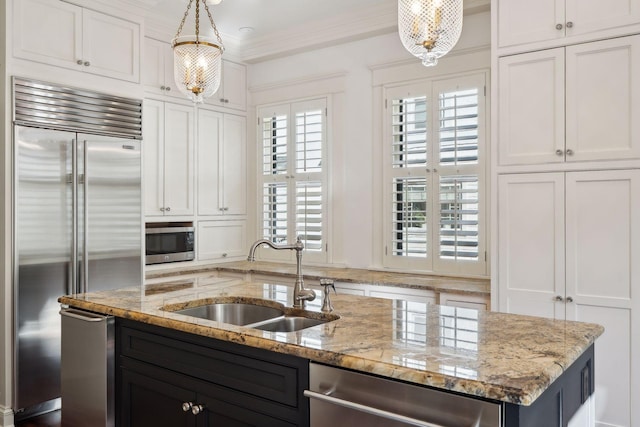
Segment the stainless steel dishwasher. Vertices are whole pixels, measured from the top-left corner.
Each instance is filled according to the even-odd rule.
[[[311,427],[331,427],[347,425],[365,425],[369,427],[394,427],[407,426],[438,427],[499,427],[501,423],[501,412],[499,404],[484,401],[418,386],[318,364],[311,362],[310,367],[310,390],[305,390],[304,395],[310,398],[310,411]]]
[[[62,335],[61,339],[62,355],[61,364],[62,424],[66,427],[111,427],[115,425],[114,412],[115,395],[114,390],[115,369],[114,350],[115,341],[114,334],[114,317],[70,308],[64,308],[60,311]]]

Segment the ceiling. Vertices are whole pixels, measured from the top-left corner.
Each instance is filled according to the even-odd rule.
[[[224,0],[216,6],[208,0],[210,10],[228,53],[240,60],[251,63],[286,55],[307,49],[337,44],[396,31],[397,25],[397,0]],[[167,38],[173,38],[190,0],[127,0],[144,10],[147,28],[158,34],[166,34]],[[464,0],[465,14],[488,10],[490,0]],[[193,1],[182,35],[194,34],[195,0]],[[205,10],[201,10],[200,22],[201,32],[213,35]],[[248,27],[253,30],[241,30]]]

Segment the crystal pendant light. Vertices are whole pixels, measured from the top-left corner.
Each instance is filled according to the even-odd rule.
[[[424,66],[433,66],[437,64],[439,58],[448,53],[456,44],[462,31],[463,13],[463,0],[398,0],[398,25],[399,35],[403,45],[410,53],[422,60]]]
[[[174,78],[178,89],[195,103],[202,103],[205,98],[214,94],[220,86],[222,67],[221,59],[224,48],[221,38],[205,0],[195,0],[195,35],[181,36],[182,30],[194,0],[189,0],[188,6],[182,19],[175,37],[172,41],[172,46],[174,54]],[[203,4],[217,40],[210,37],[204,37],[200,35],[199,19],[200,15],[200,1]]]

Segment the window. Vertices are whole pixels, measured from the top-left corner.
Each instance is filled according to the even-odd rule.
[[[422,83],[386,89],[385,117],[384,188],[384,265],[388,267],[405,268],[451,274],[486,274],[483,202],[484,181],[485,109],[485,74],[427,81]]]
[[[263,237],[277,244],[293,243],[299,236],[305,246],[305,260],[319,262],[327,262],[326,221],[326,170],[326,129],[327,105],[326,98],[258,108],[259,140],[262,144],[261,171],[259,178],[262,197],[259,209],[261,221],[260,227]],[[261,254],[264,258],[288,259],[292,254],[270,252]]]

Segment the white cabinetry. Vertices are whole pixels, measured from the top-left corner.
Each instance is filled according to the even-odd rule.
[[[13,0],[13,56],[18,58],[129,81],[136,83],[140,81],[140,24],[80,7],[59,0]]]
[[[205,100],[205,104],[246,111],[246,99],[247,95],[246,78],[246,66],[225,60],[223,60],[222,74],[220,88],[210,99]]]
[[[640,158],[640,122],[637,118],[640,111],[640,36],[632,36],[499,58],[498,149],[499,165],[543,164],[604,160],[626,160]]]
[[[498,274],[500,309],[507,312],[597,323],[605,326],[605,333],[596,344],[596,388],[598,392],[596,403],[596,418],[602,425],[631,426],[638,412],[630,404],[640,398],[631,384],[638,383],[640,373],[632,365],[631,355],[640,351],[640,337],[631,333],[639,328],[640,300],[635,294],[640,286],[640,170],[620,170],[506,175],[499,176],[498,203],[499,233]]]
[[[198,215],[246,215],[247,180],[246,157],[246,117],[222,113],[200,108],[198,112],[197,185]]]
[[[525,0],[494,0],[494,5],[497,4],[498,34],[498,46],[503,47],[535,42],[540,42],[590,34],[596,37],[598,32],[620,28],[640,23],[640,0],[608,0],[604,2],[600,0],[539,0],[535,1]]]
[[[245,244],[246,240],[246,220],[220,220],[218,221],[198,221],[197,235],[196,239],[198,260],[222,260],[227,258],[240,257],[246,257],[247,253]]]
[[[147,37],[145,37],[144,48],[144,56],[142,80],[146,92],[158,95],[165,95],[182,98],[186,98],[178,90],[175,83],[173,69],[173,53],[169,43],[164,42]]]
[[[147,99],[143,105],[144,182],[145,186],[145,214],[149,216],[178,215],[194,215],[194,209],[194,107]]]

